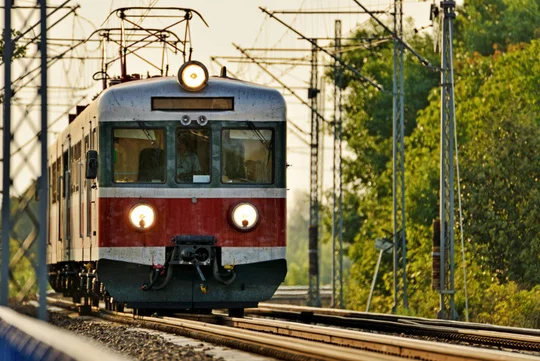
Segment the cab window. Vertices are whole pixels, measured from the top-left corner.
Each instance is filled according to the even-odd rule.
[[[116,183],[164,183],[166,178],[165,137],[165,131],[162,129],[113,129],[113,181]]]
[[[176,154],[175,158],[176,174],[176,181],[179,183],[209,183],[211,170],[210,161],[210,131],[207,129],[192,129],[178,128],[176,131],[175,146]]]
[[[273,130],[269,129],[223,129],[221,141],[222,141],[221,178],[222,183],[251,183],[268,184],[273,182]]]

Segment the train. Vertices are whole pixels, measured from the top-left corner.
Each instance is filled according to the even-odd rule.
[[[200,62],[189,60],[181,66],[176,76],[135,79],[110,86],[85,107],[80,107],[48,151],[48,172],[50,188],[47,260],[50,286],[56,291],[73,298],[83,312],[103,301],[107,309],[120,311],[129,307],[139,314],[162,311],[227,309],[230,315],[242,315],[246,307],[256,307],[259,302],[270,299],[286,275],[286,104],[281,93],[275,89],[229,77],[224,67],[218,76],[209,76],[207,68]]]

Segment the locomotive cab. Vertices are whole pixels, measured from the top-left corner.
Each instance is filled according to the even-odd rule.
[[[228,78],[210,77],[201,62],[188,62],[181,67],[177,79],[165,78],[136,81],[111,87],[98,98],[97,111],[99,126],[98,224],[97,275],[112,299],[134,309],[183,309],[220,308],[239,309],[256,306],[258,302],[270,299],[286,274],[285,246],[286,188],[285,182],[286,142],[285,104],[282,96],[275,90]]]

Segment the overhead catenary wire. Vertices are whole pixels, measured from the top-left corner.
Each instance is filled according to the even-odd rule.
[[[303,134],[309,134],[308,132],[304,130],[300,127],[294,122],[288,118],[287,123],[289,125],[293,127],[288,129],[294,129],[298,132],[302,133]],[[215,62],[217,64],[222,67],[224,67],[222,63],[217,60],[217,57],[211,57],[211,61]],[[299,139],[307,144],[310,144],[298,134],[293,131],[292,133],[298,137]],[[227,71],[228,73],[237,78],[239,78],[233,72]]]
[[[311,109],[311,106],[295,92],[290,88],[286,84],[273,74],[257,60],[246,52],[243,48],[234,43],[232,44],[243,54],[249,59],[253,61],[256,64],[276,81],[285,88],[303,104],[307,106]],[[313,109],[316,115],[323,121],[328,122],[316,109]]]
[[[52,24],[47,27],[47,31],[51,30],[51,29],[63,20],[76,11],[79,7],[78,5],[75,7],[71,8],[69,12],[65,14],[58,20]],[[14,38],[12,40],[13,44],[16,44],[17,41],[21,39],[27,34],[34,29],[32,28],[36,26],[40,23],[38,22],[30,28],[25,31]],[[18,46],[26,47],[35,42],[35,41],[39,39],[40,35],[36,35],[31,38],[24,44]],[[51,12],[48,16],[50,16],[54,14],[58,9],[54,10],[56,11]],[[4,64],[4,60],[0,60],[0,65]],[[70,1],[69,0],[64,3],[65,4]]]
[[[433,71],[440,72],[441,68],[434,65],[430,63],[427,59],[423,57],[419,54],[408,44],[401,38],[396,34],[387,26],[370,11],[363,5],[357,0],[353,0],[356,4],[366,11],[371,17],[374,20],[389,33],[408,50],[426,67]]]
[[[309,38],[305,36],[301,33],[280,19],[276,17],[273,13],[262,7],[258,7],[262,11],[298,35],[303,39],[311,43],[314,47],[330,56],[340,63],[340,65],[344,67],[352,72],[361,80],[369,84],[377,89],[382,92],[387,92],[383,87],[383,86],[377,83],[373,80],[367,77],[362,74],[356,69],[351,66],[345,62],[340,58],[338,58],[333,54],[324,48],[317,45],[316,41]]]

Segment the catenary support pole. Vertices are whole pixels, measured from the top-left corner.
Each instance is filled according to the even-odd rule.
[[[42,320],[47,321],[46,296],[48,281],[48,275],[46,261],[47,242],[48,236],[47,218],[48,192],[49,187],[48,182],[47,168],[48,124],[48,91],[47,87],[48,83],[47,74],[47,13],[46,0],[40,0],[41,28],[40,50],[41,54],[41,83],[40,87],[41,95],[41,131],[40,135],[41,157],[41,175],[38,182],[39,202],[39,215],[38,258],[36,271],[37,275],[39,290],[39,306],[38,317]]]
[[[11,16],[12,0],[5,1],[4,16],[4,49],[3,53],[4,65],[4,88],[3,111],[3,156],[2,197],[2,255],[0,291],[0,306],[7,306],[9,295],[9,266],[10,252],[9,245],[11,229],[10,208],[10,190],[11,184],[10,171],[11,119],[11,99],[12,95],[11,78],[11,68],[13,53],[13,46],[11,30]]]
[[[393,230],[394,238],[393,261],[394,302],[392,310],[395,313],[400,305],[408,310],[406,263],[407,263],[406,252],[405,195],[405,179],[404,175],[405,171],[404,166],[405,155],[404,146],[404,46],[402,41],[400,41],[403,35],[403,4],[402,0],[394,0],[394,37],[393,60],[394,67],[393,70]]]
[[[454,283],[454,152],[454,127],[455,117],[453,63],[453,50],[452,46],[453,34],[453,20],[455,16],[455,1],[449,1],[441,1],[443,20],[441,62],[442,66],[441,81],[441,137],[440,160],[440,218],[441,222],[440,231],[441,244],[440,249],[441,256],[440,277],[440,308],[437,318],[457,320],[454,298],[455,294]]]
[[[341,102],[342,74],[342,67],[338,61],[334,59],[334,97],[333,162],[333,179],[332,220],[332,253],[333,257],[332,262],[332,307],[337,308],[344,308],[343,289],[343,242],[342,199],[342,161],[341,157],[342,137],[342,106]],[[342,29],[341,24],[341,20],[335,20],[334,54],[340,60],[342,50],[341,45]]]
[[[318,224],[319,210],[318,187],[318,171],[319,149],[319,125],[318,106],[317,102],[319,89],[317,88],[318,74],[318,47],[313,44],[311,63],[312,61],[310,87],[308,90],[308,98],[310,99],[311,117],[310,165],[310,205],[308,253],[309,264],[308,269],[309,285],[307,302],[309,306],[321,307],[319,284],[318,243]]]

